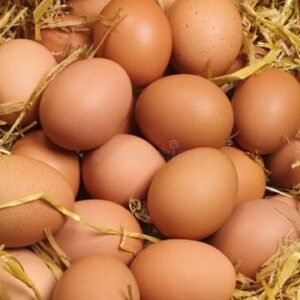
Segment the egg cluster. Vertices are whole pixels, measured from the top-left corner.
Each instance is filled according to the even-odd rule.
[[[87,31],[65,31],[61,29],[41,29],[41,40],[15,39],[0,44],[0,119],[8,126],[14,125],[20,114],[14,106],[27,105],[38,84],[53,70],[79,47],[94,45],[95,57],[79,59],[66,67],[49,82],[41,95],[26,111],[21,122],[22,129],[35,121],[36,126],[14,142],[9,150],[0,155],[0,245],[5,246],[5,255],[16,258],[38,291],[8,274],[4,259],[0,261],[0,300],[3,291],[13,300],[97,300],[229,300],[235,288],[237,271],[253,279],[264,263],[276,252],[282,238],[299,239],[300,203],[287,192],[284,196],[273,196],[265,184],[288,191],[300,189],[300,85],[293,74],[278,68],[268,67],[239,82],[233,91],[227,93],[210,79],[233,72],[247,64],[240,56],[244,38],[241,15],[232,0],[182,0],[164,1],[164,9],[153,0],[70,0],[72,13],[58,18],[72,21],[100,13],[104,18]],[[34,245],[44,245],[44,250],[62,252],[72,263],[59,277],[47,265],[47,261]],[[142,221],[129,208],[133,198],[146,208],[147,221]],[[111,27],[103,20],[112,20],[121,11],[121,18]],[[58,250],[49,249],[49,231]],[[263,57],[268,51],[262,48],[256,51]],[[148,237],[149,231],[160,239]]]

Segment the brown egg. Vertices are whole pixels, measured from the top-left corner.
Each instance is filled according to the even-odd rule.
[[[11,201],[36,194],[43,193],[49,197],[58,204],[62,205],[68,209],[72,209],[74,204],[74,194],[69,184],[59,172],[43,163],[33,159],[13,154],[9,155],[0,155],[0,205],[4,205]],[[48,228],[54,233],[58,231],[63,225],[65,220],[63,216],[47,203],[40,201],[34,201],[25,205],[21,205],[3,209],[0,209],[0,245],[4,243],[7,248],[27,246],[45,239],[43,229]]]
[[[100,58],[94,58],[80,61],[75,63],[68,67],[53,80],[44,92],[40,106],[40,118],[41,124],[45,133],[48,138],[61,147],[72,150],[86,150],[94,148],[104,143],[116,133],[126,118],[130,110],[132,101],[132,90],[129,78],[125,71],[116,63],[106,59]]]
[[[100,14],[105,5],[111,1],[109,0],[69,0],[70,4],[72,8],[72,14],[79,16],[89,16],[96,15]]]
[[[242,203],[237,206],[231,215],[217,233],[211,239],[211,244],[217,248],[227,256],[233,264],[240,263],[238,271],[247,276],[254,278],[262,265],[265,262],[275,253],[283,237],[289,233],[291,239],[296,239],[298,236],[295,230],[294,224],[300,224],[300,215],[295,209],[281,202],[274,200],[259,199]]]
[[[171,160],[157,172],[150,186],[148,194],[148,207],[151,219],[161,233],[170,238],[202,239],[208,236],[217,230],[229,216],[235,204],[237,195],[237,176],[235,168],[231,160],[222,151],[212,148],[199,148],[187,151],[177,156]]]
[[[194,75],[181,74],[164,77],[156,81],[143,90],[137,101],[135,112],[136,120],[139,127],[147,139],[163,151],[167,152],[176,153],[193,148],[205,146],[218,148],[224,145],[231,133],[233,125],[233,112],[229,101],[224,92],[214,84],[208,80]]]
[[[160,300],[164,299],[181,300],[185,299],[192,300],[206,299],[225,300],[229,299],[235,287],[235,272],[233,267],[229,260],[219,251],[211,246],[202,242],[186,240],[177,240],[165,240],[151,245],[138,254],[130,267],[139,285],[142,300]]]
[[[280,148],[277,151],[266,158],[266,165],[267,169],[271,172],[270,177],[270,182],[274,185],[278,187],[288,189],[292,189],[296,186],[300,184],[300,166],[297,167],[293,167],[294,164],[300,161],[300,140],[292,140],[291,142],[287,142]]]
[[[43,46],[36,42],[25,39],[15,39],[2,44],[0,48],[0,70],[3,70],[0,73],[0,105],[6,105],[16,103],[25,103],[29,98],[42,79],[56,64],[55,60],[51,53]],[[30,111],[26,115],[22,123],[24,125],[30,123],[38,118],[37,110],[38,106],[37,102]],[[1,115],[0,119],[9,123],[9,124],[13,124],[20,113],[12,113],[7,115]]]
[[[101,13],[104,17],[112,18],[120,8],[124,8],[124,16],[105,40],[97,55],[110,59],[117,62],[127,71],[132,82],[135,87],[141,87],[146,85],[162,76],[169,62],[172,48],[172,38],[170,26],[167,18],[163,12],[156,3],[152,0],[134,1],[136,0],[111,0]],[[94,37],[94,43],[97,46],[107,33],[108,28],[100,22],[95,26]]]
[[[274,152],[284,144],[286,140],[293,137],[296,133],[300,126],[300,121],[299,117],[300,113],[300,86],[293,76],[282,70],[273,68],[262,71],[260,74],[252,76],[244,81],[235,92],[232,101],[235,118],[235,131],[238,133],[235,139],[238,144],[246,150],[263,154],[268,154]]]
[[[92,197],[102,199],[108,199],[123,205],[127,205],[130,198],[144,199],[153,178],[158,169],[162,167],[165,163],[164,159],[158,151],[148,142],[136,136],[124,134],[117,134],[105,144],[87,154],[84,158],[82,168],[82,175],[85,188]]]
[[[58,282],[53,293],[52,300],[78,300],[89,299],[122,300],[127,299],[138,300],[140,299],[139,290],[135,278],[129,269],[122,263],[116,259],[111,257],[99,255],[86,257],[73,263],[70,267],[64,274]]]
[[[130,252],[121,249],[120,245],[122,238],[121,236],[111,235],[103,235],[86,226],[69,219],[64,226],[55,236],[57,242],[64,251],[73,261],[91,255],[106,255],[115,257],[124,263],[129,264],[134,257],[132,253],[134,252],[138,253],[143,247],[143,243],[141,240],[130,238],[126,238],[125,247],[132,251]],[[132,232],[142,233],[142,230],[138,222],[132,214],[128,210],[121,206],[110,201],[100,200],[83,200],[75,203],[74,211],[91,224],[103,227],[112,228],[118,230],[124,230]]]
[[[232,64],[239,54],[243,39],[241,18],[238,9],[232,0],[221,0],[217,1],[205,0],[177,0],[168,11],[167,14],[170,22],[173,35],[173,51],[172,62],[175,68],[182,73],[190,73],[210,77],[224,74]]]
[[[273,196],[268,198],[267,199],[279,201],[284,203],[296,209],[297,209],[298,205],[298,201],[297,198],[290,197],[279,195],[275,195],[277,196]]]
[[[246,58],[244,54],[239,54],[237,57],[226,71],[225,74],[230,74],[235,72],[245,67],[247,60],[246,62]]]
[[[81,47],[88,46],[92,44],[92,40],[87,31],[84,31],[74,27],[64,27],[66,28],[48,29],[41,29],[41,39],[39,42],[43,45],[52,53],[55,58],[57,62],[61,62],[63,60],[76,50]],[[66,15],[61,18],[64,22],[68,20],[73,21],[80,20],[80,18],[70,15]]]
[[[76,153],[60,148],[49,141],[42,130],[36,130],[27,134],[22,138],[17,141],[12,148],[11,153],[16,154],[32,158],[41,161],[55,169],[62,174],[65,178],[70,184],[76,196],[79,188],[80,178],[80,172],[79,159]]]
[[[32,281],[35,285],[41,296],[42,300],[50,300],[52,292],[56,283],[55,277],[50,269],[46,265],[43,260],[36,255],[32,252],[26,249],[20,249],[16,250],[7,250],[8,254],[16,258],[23,268],[26,274]],[[32,290],[19,280],[14,277],[8,273],[1,267],[0,268],[0,277],[1,287],[5,289],[10,298],[8,299],[17,300],[35,300],[36,298]],[[0,267],[3,264],[0,259]]]
[[[225,154],[229,156],[236,168],[238,179],[238,190],[237,203],[262,198],[265,192],[266,183],[266,179],[263,167],[245,152],[235,147],[228,147],[226,146],[221,149]]]

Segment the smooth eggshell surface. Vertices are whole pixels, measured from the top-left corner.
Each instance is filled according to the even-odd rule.
[[[296,239],[298,236],[295,230],[294,222],[299,224],[300,220],[300,214],[292,207],[279,201],[267,199],[260,199],[242,203],[237,206],[231,215],[216,234],[211,238],[210,243],[217,248],[227,256],[233,264],[239,264],[238,271],[247,276],[254,278],[260,268],[276,251],[283,237],[290,233],[290,239]]]
[[[44,261],[32,252],[26,249],[20,249],[16,250],[7,250],[8,254],[16,258],[17,260],[22,266],[26,274],[32,281],[35,285],[41,296],[43,300],[50,300],[52,292],[56,283],[55,277],[50,269],[46,265]],[[11,300],[35,300],[36,298],[32,290],[23,283],[8,273],[1,267],[2,263],[0,261],[0,277],[1,287],[5,289]]]
[[[70,184],[76,196],[79,188],[80,176],[80,172],[79,159],[76,153],[63,149],[53,144],[45,135],[42,130],[36,130],[29,133],[15,143],[12,148],[12,153],[32,158],[40,161],[50,166],[60,172]]]
[[[221,252],[207,244],[198,241],[182,240],[165,240],[151,245],[137,255],[130,267],[139,285],[142,300],[160,300],[164,299],[181,300],[196,300],[203,299],[228,300],[233,292],[235,285],[235,272],[231,263]]]
[[[120,249],[121,237],[114,235],[101,235],[94,230],[84,225],[78,223],[72,220],[68,220],[63,227],[55,236],[57,242],[67,255],[74,261],[86,256],[99,254],[112,256],[118,259],[124,263],[129,264],[133,258],[133,254],[127,251]],[[83,200],[75,203],[74,211],[91,224],[103,227],[140,233],[142,232],[140,225],[131,213],[123,207],[113,202],[102,200]],[[142,240],[126,238],[124,246],[136,253],[142,249],[143,245]]]
[[[238,187],[236,170],[231,160],[222,151],[212,148],[207,148],[203,147],[184,152],[172,159],[163,167],[156,174],[150,186],[148,194],[148,207],[151,219],[160,232],[170,238],[202,239],[215,232],[225,221],[229,216],[233,208],[236,201]]]
[[[221,148],[224,153],[229,156],[236,168],[238,177],[238,190],[237,203],[262,198],[265,192],[266,182],[266,178],[263,166],[256,161],[245,152],[235,147],[230,147],[226,146]]]
[[[74,194],[69,184],[63,176],[58,171],[39,161],[19,155],[12,154],[10,155],[0,155],[0,205],[4,205],[11,201],[30,196],[42,193],[51,198],[54,202],[63,206],[68,209],[72,210],[74,203]],[[59,230],[64,224],[65,218],[50,205],[42,201],[34,201],[29,203],[4,209],[0,209],[0,244],[4,244],[7,248],[28,246],[44,239],[44,229],[49,228],[53,234]]]
[[[131,297],[128,299],[139,300],[140,298],[139,290],[135,279],[131,271],[122,263],[116,259],[111,257],[98,255],[86,257],[73,263],[70,267],[64,274],[58,282],[56,286],[51,299],[54,300],[74,300],[93,299],[119,300],[123,300],[129,297],[129,285],[131,292]]]
[[[145,0],[141,1],[131,0],[112,0],[106,5],[101,14],[108,18],[113,18],[117,11],[122,7],[124,16],[105,39],[103,45],[96,54],[112,60],[120,64],[127,72],[132,82],[134,87],[142,87],[162,76],[169,62],[172,48],[172,38],[170,26],[167,18],[162,10],[153,0]],[[107,33],[108,27],[100,22],[95,26],[94,37],[95,47],[101,42]]]
[[[232,99],[232,103],[235,119],[235,133],[237,133],[235,140],[241,147],[249,151],[261,154],[268,154],[276,151],[289,139],[294,137],[300,126],[300,86],[296,79],[290,74],[282,70],[273,68],[263,71],[257,75],[253,75],[241,83],[241,84],[236,90]]]
[[[201,147],[205,146],[218,148],[224,145],[231,133],[233,125],[233,112],[229,100],[223,91],[209,80],[193,75],[182,74],[178,75],[173,75],[162,78],[154,82],[145,88],[138,98],[136,106],[135,113],[137,124],[147,139],[163,151],[173,154],[196,147]]]
[[[25,103],[46,74],[55,66],[56,62],[51,53],[43,46],[36,42],[25,39],[15,39],[1,44],[0,51],[0,78],[0,104],[19,103]],[[38,101],[26,115],[21,124],[25,125],[37,119],[38,115],[37,111],[38,105]],[[12,124],[17,119],[18,113],[12,113],[12,114],[0,116],[0,119]]]
[[[100,58],[80,60],[68,67],[51,82],[45,91],[42,98],[40,106],[40,118],[41,124],[45,133],[48,138],[61,147],[72,150],[87,150],[95,148],[104,143],[117,132],[127,117],[130,111],[132,103],[132,89],[129,77],[123,69],[116,63],[106,59]]]
[[[159,168],[163,166],[165,162],[160,153],[147,141],[135,136],[126,134],[117,134],[105,144],[87,154],[84,158],[82,168],[82,174],[84,185],[90,195],[95,198],[104,199],[108,199],[123,205],[127,205],[131,197],[132,198],[144,199],[145,198],[152,179]]]

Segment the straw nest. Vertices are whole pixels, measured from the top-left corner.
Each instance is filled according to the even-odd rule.
[[[298,0],[234,0],[241,11],[244,31],[244,42],[242,52],[247,62],[245,67],[234,73],[210,79],[227,91],[234,88],[237,82],[250,76],[268,67],[280,68],[292,73],[300,79],[300,4]],[[108,34],[121,19],[123,15],[121,8],[112,19],[106,19],[99,15],[75,20],[61,21],[59,17],[70,12],[70,6],[63,0],[2,0],[0,6],[0,45],[6,41],[18,38],[29,38],[34,33],[36,39],[40,39],[40,30],[46,28],[62,28],[66,30],[89,30],[91,23],[101,21],[109,28]],[[254,280],[237,273],[236,288],[232,296],[232,300],[272,300],[279,299],[296,300],[300,299],[300,240],[292,241],[286,236],[277,251],[264,265]],[[40,96],[50,82],[65,68],[76,60],[87,57],[92,57],[97,49],[91,48],[80,48],[51,70],[40,83],[25,104],[16,103],[5,105],[0,105],[0,114],[15,112],[19,112],[19,117],[13,125],[9,126],[0,120],[0,154],[9,154],[10,149],[16,139],[37,124],[33,123],[24,128],[20,126],[22,118]],[[107,228],[100,228],[88,223],[79,216],[55,204],[53,200],[44,195],[33,195],[22,199],[15,199],[1,208],[22,205],[31,201],[41,200],[46,202],[61,213],[70,218],[94,229],[99,233],[121,235],[122,239],[121,248],[127,251],[125,243],[127,237],[143,238],[149,242],[155,242],[159,239],[145,234],[139,234]],[[49,230],[45,229],[46,241],[32,245],[31,249],[44,260],[47,265],[53,272],[56,278],[60,277],[65,269],[70,265],[70,261],[56,243]],[[16,258],[8,254],[2,245],[0,249],[0,262],[5,270],[31,288],[36,298],[42,299],[34,284],[26,274]],[[145,228],[153,235],[158,234],[153,227],[146,208],[140,200],[131,199],[130,206],[132,213],[145,224]],[[267,191],[283,194],[289,196],[299,196],[299,187],[292,191],[280,191],[269,186]],[[9,300],[9,296],[0,283],[0,299]],[[157,0],[158,4],[163,7],[163,0]],[[258,48],[263,55],[255,55]],[[300,167],[300,162],[296,162],[294,167]]]

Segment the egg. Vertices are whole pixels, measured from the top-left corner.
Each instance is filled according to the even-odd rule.
[[[204,299],[225,300],[229,299],[235,287],[235,271],[231,263],[221,252],[209,245],[198,241],[182,240],[169,239],[151,245],[137,255],[130,268],[136,279],[140,289],[141,299],[146,300],[159,300],[164,299],[181,300],[185,299],[192,300]]]
[[[157,171],[164,165],[165,161],[161,154],[149,143],[141,138],[133,135],[123,134],[117,134],[102,146],[90,152],[84,157],[82,167],[82,176],[85,188],[92,197],[102,199],[107,199],[126,206],[131,198],[145,199],[149,187],[152,179]]]
[[[225,221],[231,213],[236,201],[238,185],[237,184],[237,174],[234,166],[229,157],[220,150],[212,148],[203,147],[187,151],[180,154],[172,159],[163,167],[157,172],[150,186],[147,199],[149,212],[152,222],[162,234],[169,238],[202,239],[214,233]]]
[[[225,154],[229,156],[236,168],[238,179],[238,190],[237,203],[262,198],[265,192],[266,182],[266,178],[263,166],[256,161],[245,152],[235,147],[226,146],[221,149]]]
[[[25,273],[31,280],[35,285],[41,296],[42,300],[50,300],[52,292],[56,283],[56,280],[52,272],[46,265],[44,261],[35,254],[29,250],[25,249],[19,249],[15,250],[8,250],[7,253],[17,260],[21,265]],[[0,277],[1,287],[5,289],[10,299],[15,300],[35,300],[36,298],[32,290],[19,280],[14,277],[3,269],[4,264],[0,261]]]
[[[88,31],[85,31],[74,26],[72,27],[65,27],[52,29],[48,28],[41,30],[41,40],[38,42],[43,45],[52,53],[55,58],[57,62],[61,62],[72,53],[80,47],[89,46],[92,44],[92,41]],[[62,17],[60,17],[60,20],[65,21],[80,21],[80,18],[70,15],[65,15]]]
[[[107,235],[98,233],[93,229],[69,219],[61,230],[55,235],[55,239],[59,245],[70,259],[74,261],[87,256],[94,255],[106,255],[114,257],[126,264],[130,263],[134,257],[133,252],[137,253],[143,248],[143,244],[142,240],[130,238],[126,238],[124,246],[132,252],[119,248],[123,237],[115,235]],[[92,199],[76,202],[74,206],[74,211],[91,224],[101,227],[112,228],[118,230],[124,230],[138,233],[142,233],[142,230],[138,222],[128,210],[121,206],[111,201]]]
[[[131,108],[132,102],[132,89],[129,77],[123,69],[116,62],[101,58],[93,58],[79,61],[69,66],[52,81],[48,86],[43,95],[40,106],[40,119],[42,127],[47,137],[57,145],[70,150],[87,150],[95,148],[104,143],[117,132],[126,118]]]
[[[116,259],[111,257],[98,255],[86,257],[73,263],[60,279],[55,287],[51,300],[71,300],[94,299],[121,300],[127,299],[138,300],[140,299],[139,290],[135,279],[131,271],[122,263]]]
[[[169,10],[176,0],[163,0],[162,3],[163,1],[164,10],[167,11]]]
[[[134,1],[136,0],[111,0],[100,13],[105,17],[112,18],[121,7],[123,10],[123,17],[110,33],[105,39],[96,55],[107,58],[117,62],[124,68],[129,75],[134,87],[143,87],[162,76],[169,62],[172,48],[172,38],[170,26],[167,18],[163,12],[156,3],[152,0]],[[100,22],[96,26],[94,32],[94,42],[95,46],[99,45],[107,33],[108,27]]]
[[[270,155],[266,158],[266,166],[270,173],[270,182],[274,185],[278,187],[288,189],[292,189],[300,184],[300,167],[298,166],[293,167],[294,164],[300,161],[300,140],[292,140],[289,142],[287,142],[275,152]]]
[[[5,205],[11,201],[37,194],[43,193],[49,197],[58,204],[63,206],[68,209],[72,210],[74,203],[74,194],[69,184],[59,172],[43,163],[33,159],[13,154],[9,155],[0,155],[0,205]],[[54,233],[60,229],[64,224],[65,218],[50,205],[40,200],[25,204],[2,209],[0,209],[0,244],[4,244],[7,248],[28,246],[44,239],[44,229],[49,228]]]
[[[106,4],[110,2],[110,0],[69,0],[72,10],[72,14],[79,16],[86,16],[99,15]]]
[[[179,74],[165,77],[154,82],[145,88],[138,98],[135,110],[136,121],[138,126],[146,138],[157,147],[167,153],[175,154],[192,148],[201,147],[214,147],[218,148],[224,145],[229,138],[233,127],[233,112],[229,100],[223,91],[213,83],[206,79],[198,76],[186,74]]]
[[[226,255],[233,264],[238,264],[238,272],[250,277],[255,278],[256,273],[260,270],[260,268],[276,251],[283,237],[290,233],[289,237],[293,240],[299,237],[295,229],[295,224],[299,224],[300,220],[299,212],[292,207],[279,201],[266,199],[258,199],[256,200],[240,203],[234,210],[232,214],[223,225],[220,229],[211,239],[210,243]]]
[[[290,197],[286,196],[278,195],[274,195],[276,196],[272,196],[267,199],[279,201],[284,203],[296,209],[297,209],[299,200],[298,202],[297,198]]]
[[[188,73],[210,77],[224,74],[232,64],[240,52],[243,40],[243,31],[241,18],[238,9],[232,0],[221,0],[217,1],[205,0],[176,0],[167,13],[173,36],[173,45],[172,64],[180,73]]]
[[[34,90],[48,72],[55,66],[56,62],[51,53],[43,46],[36,42],[25,39],[16,39],[3,43],[0,47],[0,70],[3,70],[0,74],[0,105],[10,105],[18,103],[25,104],[29,99]],[[30,123],[38,118],[37,108],[39,107],[37,102],[28,112],[22,122],[23,125]],[[17,118],[19,114],[18,112],[0,115],[1,120],[5,121],[9,124],[13,124]]]
[[[299,117],[300,113],[300,85],[292,75],[282,70],[278,69],[270,68],[245,80],[236,90],[233,96],[232,103],[235,119],[235,131],[237,134],[235,138],[236,142],[244,149],[261,154],[267,154],[272,153],[279,149],[288,139],[293,137],[297,132],[300,126],[300,121]]]
[[[49,141],[42,130],[35,130],[25,135],[14,144],[12,148],[11,153],[20,155],[32,158],[40,161],[52,167],[62,174],[69,183],[73,189],[75,196],[77,193],[79,188],[80,178],[80,173],[79,158],[76,153],[60,148]]]

